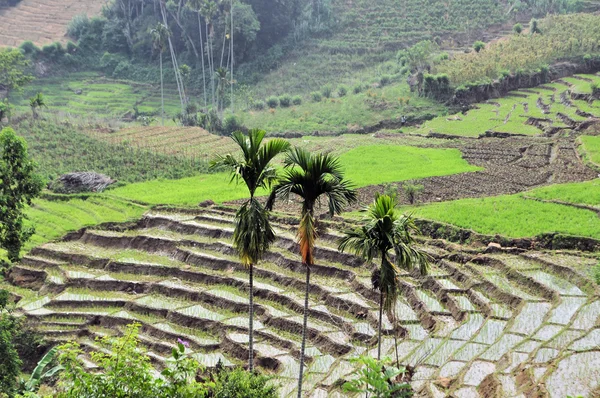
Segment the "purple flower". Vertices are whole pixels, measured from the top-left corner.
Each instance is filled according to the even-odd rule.
[[[178,338],[177,341],[178,343],[183,345],[184,347],[189,348],[189,344],[188,342],[183,340],[180,338]]]

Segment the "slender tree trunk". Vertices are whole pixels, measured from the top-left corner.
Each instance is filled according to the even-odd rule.
[[[230,30],[230,37],[231,59],[231,71],[230,76],[231,98],[230,102],[231,112],[234,113],[234,107],[233,86],[234,82],[233,78],[234,78],[233,72],[234,64],[234,58],[233,43],[234,45],[233,38],[234,34],[233,19],[233,0],[231,0],[231,4],[230,15],[231,19]]]
[[[308,311],[309,300],[310,282],[310,266],[307,264],[305,264],[306,270],[306,285],[305,296],[304,309],[303,320],[302,339],[300,357],[300,365],[298,383],[298,387],[297,398],[302,398],[302,391],[303,375],[305,358],[306,338],[307,331]]]
[[[253,270],[254,264],[250,264],[249,273],[249,282],[250,286],[249,301],[249,371],[253,372],[254,368],[253,347],[253,319],[254,315],[253,300]]]
[[[207,107],[207,102],[206,83],[205,68],[204,51],[203,38],[201,26],[201,19],[199,11],[198,14],[198,24],[200,41],[201,51],[202,75],[203,73],[203,86],[204,104],[205,112]]]
[[[378,333],[378,348],[377,361],[381,360],[381,341],[382,327],[383,307],[383,299],[384,295],[382,290],[380,290],[379,316]]]
[[[225,50],[227,38],[226,35],[227,34],[226,29],[227,29],[225,25],[225,27],[223,41],[222,51],[221,55],[220,64],[221,69],[223,67],[223,63]]]
[[[159,55],[160,73],[161,94],[161,121],[163,127],[164,125],[164,95],[163,76],[162,55],[162,50]]]

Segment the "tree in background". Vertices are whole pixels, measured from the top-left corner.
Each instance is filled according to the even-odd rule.
[[[240,257],[242,264],[249,269],[249,305],[250,309],[249,320],[249,370],[253,371],[254,367],[253,358],[253,293],[253,268],[262,258],[276,238],[275,234],[270,224],[267,211],[255,197],[256,191],[260,189],[269,189],[277,180],[277,170],[271,163],[276,156],[289,149],[289,143],[282,139],[273,139],[263,144],[266,132],[261,130],[250,130],[247,136],[240,132],[233,132],[232,138],[242,151],[242,160],[231,154],[220,156],[212,163],[212,167],[224,166],[231,171],[232,181],[240,182],[241,179],[247,186],[250,197],[239,209],[236,214],[233,240],[234,246]]]
[[[16,136],[13,128],[5,128],[0,133],[0,178],[2,182],[0,189],[0,247],[8,251],[8,258],[12,263],[19,260],[21,248],[34,232],[33,227],[26,227],[24,223],[26,216],[23,211],[26,205],[31,205],[31,201],[39,195],[43,187],[43,183],[40,177],[34,173],[35,165],[29,158],[26,141]]]
[[[163,72],[163,68],[162,61],[163,53],[166,48],[167,39],[170,33],[167,27],[163,24],[159,22],[150,32],[152,39],[153,46],[154,50],[158,52],[159,56],[160,75],[161,93],[161,122],[164,127],[164,95]]]
[[[197,13],[198,29],[199,33],[200,49],[200,54],[202,70],[203,91],[204,101],[204,106],[205,112],[207,107],[206,77],[205,64],[205,57],[203,37],[202,28],[201,18],[202,14],[202,7],[205,0],[188,0],[187,5],[193,10]]]
[[[311,268],[315,263],[313,252],[315,242],[319,234],[319,230],[315,216],[315,208],[324,196],[327,200],[330,216],[340,214],[346,206],[356,200],[356,192],[345,178],[338,158],[330,154],[319,154],[313,155],[302,148],[295,148],[288,152],[284,163],[285,173],[278,185],[274,188],[267,204],[267,208],[271,209],[277,196],[284,200],[289,200],[291,194],[298,196],[302,204],[300,223],[297,235],[303,264],[306,270],[306,283],[299,376],[297,397],[302,398],[302,388],[305,354],[309,294],[310,290],[310,274]]]
[[[35,95],[35,96],[30,98],[29,101],[32,112],[33,119],[37,119],[38,117],[38,110],[44,107],[47,107],[44,98],[43,94],[40,92]]]
[[[384,310],[392,320],[396,317],[393,316],[399,293],[399,280],[400,268],[409,271],[417,267],[422,274],[426,274],[428,269],[428,256],[414,247],[415,242],[411,234],[418,231],[411,217],[402,216],[397,208],[396,196],[381,195],[377,194],[374,201],[366,210],[365,225],[360,228],[346,231],[344,236],[339,243],[339,249],[342,253],[348,249],[369,262],[378,257],[382,258],[380,268],[374,274],[373,287],[380,292],[379,313],[378,344],[377,360],[381,360],[381,347],[382,317]],[[390,250],[394,255],[393,262],[390,256]]]
[[[5,49],[0,51],[0,96],[4,90],[6,93],[6,103],[8,104],[10,99],[10,95],[12,91],[18,90],[35,78],[27,72],[27,68],[31,65],[25,57],[18,49]]]

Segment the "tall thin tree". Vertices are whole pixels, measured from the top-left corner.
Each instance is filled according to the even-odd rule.
[[[264,143],[265,131],[259,130],[250,130],[247,136],[240,132],[234,132],[232,138],[241,150],[241,157],[230,154],[217,157],[210,166],[215,167],[223,166],[230,170],[232,182],[239,183],[243,181],[249,190],[250,198],[240,208],[236,213],[233,243],[242,263],[249,271],[249,370],[252,371],[254,367],[253,354],[253,318],[254,314],[253,299],[253,275],[254,265],[258,263],[276,238],[275,234],[269,222],[268,212],[255,197],[258,189],[270,189],[277,179],[277,171],[271,162],[278,155],[289,149],[289,143],[282,139],[273,139]]]
[[[297,235],[302,260],[306,273],[306,283],[299,376],[298,381],[298,398],[302,397],[302,388],[305,354],[311,266],[315,264],[313,253],[315,242],[319,234],[319,230],[315,216],[315,208],[320,202],[322,198],[326,199],[330,215],[340,214],[346,206],[356,200],[356,193],[349,181],[345,178],[338,158],[330,154],[311,154],[303,149],[295,148],[287,152],[284,164],[285,170],[284,175],[269,197],[267,208],[271,209],[277,197],[287,201],[292,194],[299,197],[302,203],[299,228]]]
[[[202,28],[201,18],[202,14],[202,7],[204,0],[189,0],[190,8],[194,10],[197,14],[199,35],[200,45],[200,54],[202,69],[203,89],[204,105],[205,111],[208,105],[207,102],[206,81],[205,60],[204,46]]]
[[[365,225],[359,228],[345,231],[345,236],[339,240],[339,250],[343,252],[349,250],[370,262],[377,257],[381,258],[380,268],[374,273],[372,283],[374,288],[380,292],[379,303],[378,349],[377,359],[381,360],[381,347],[382,318],[384,310],[392,319],[399,293],[399,277],[400,269],[411,271],[417,266],[422,275],[427,273],[429,264],[429,256],[415,247],[415,242],[412,234],[419,232],[412,217],[402,215],[397,208],[397,201],[395,196],[377,194],[373,203],[366,210]],[[390,252],[394,253],[394,258],[390,258]]]
[[[163,72],[163,68],[162,55],[166,48],[167,37],[170,35],[169,29],[163,24],[159,22],[155,27],[150,30],[154,50],[159,53],[160,76],[161,94],[161,122],[164,127],[164,91]]]

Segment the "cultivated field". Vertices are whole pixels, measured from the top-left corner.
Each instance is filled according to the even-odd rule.
[[[58,41],[63,43],[67,41],[66,33],[68,24],[75,15],[85,14],[91,17],[99,14],[105,2],[104,0],[21,0],[15,7],[0,8],[0,47],[18,47],[23,41],[31,41],[37,45],[41,46]]]
[[[551,398],[572,395],[594,396],[598,391],[600,355],[596,326],[600,313],[599,289],[587,274],[598,259],[583,254],[465,247],[423,237],[418,245],[435,259],[429,276],[401,275],[402,294],[396,306],[397,323],[385,320],[384,354],[414,368],[411,385],[425,396],[511,397],[548,393]],[[247,356],[247,276],[236,259],[231,243],[233,213],[224,207],[182,212],[151,211],[137,224],[69,235],[65,241],[46,244],[34,249],[11,272],[9,280],[17,286],[3,284],[22,298],[18,307],[28,320],[51,341],[78,340],[87,351],[97,349],[94,337],[122,332],[123,326],[134,321],[142,323],[141,339],[158,367],[163,365],[178,337],[188,341],[195,356],[206,366],[243,364]],[[339,226],[332,224],[329,234],[324,235],[317,248],[310,302],[308,352],[309,360],[305,381],[308,397],[341,396],[338,382],[354,370],[348,359],[375,349],[378,294],[370,289],[370,265],[334,249]],[[261,369],[278,375],[277,381],[282,384],[282,396],[293,396],[298,363],[304,279],[291,226],[280,221],[276,223],[278,242],[255,271],[257,330],[256,352]],[[394,346],[394,333],[398,337],[397,355]]]

